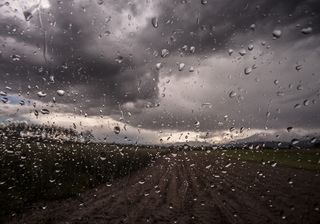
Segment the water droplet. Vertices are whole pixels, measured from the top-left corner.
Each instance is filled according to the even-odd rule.
[[[161,69],[162,65],[162,63],[157,63],[156,65],[156,69],[159,70]]]
[[[194,67],[192,65],[189,69],[189,72],[194,72]]]
[[[233,49],[229,49],[228,52],[228,53],[230,57],[233,53],[234,52]]]
[[[169,51],[166,49],[162,49],[161,52],[161,57],[163,57],[163,58],[169,55]]]
[[[172,157],[176,157],[177,155],[177,153],[172,153]]]
[[[2,91],[0,91],[0,95],[3,96],[7,96],[7,93]]]
[[[240,55],[242,56],[246,55],[246,50],[245,49],[241,49],[239,52]]]
[[[1,100],[3,103],[7,103],[9,100],[7,97],[3,97]]]
[[[236,97],[237,95],[237,93],[233,91],[232,90],[229,94],[229,97],[232,98]]]
[[[194,53],[195,52],[195,48],[196,47],[192,46],[190,48],[190,53]]]
[[[182,48],[183,51],[187,51],[188,50],[188,46],[186,45],[185,44]]]
[[[41,112],[43,114],[49,114],[51,112],[47,109],[41,109],[40,113]]]
[[[293,129],[293,127],[288,127],[287,130],[289,132],[291,132]]]
[[[20,55],[12,55],[11,57],[13,61],[20,61],[21,57]]]
[[[294,145],[295,145],[299,143],[299,140],[297,139],[292,139],[291,144]]]
[[[151,22],[154,28],[158,28],[158,24],[159,26],[158,22],[158,18],[157,17],[153,17],[151,20]]]
[[[123,62],[124,58],[120,55],[116,57],[115,61],[120,64]]]
[[[276,37],[276,39],[281,37],[282,33],[282,31],[277,29],[278,30],[274,30],[272,34],[275,39]]]
[[[310,102],[309,100],[304,100],[303,104],[304,106],[308,106]]]
[[[41,91],[40,91],[37,93],[38,97],[45,97],[47,94]]]
[[[248,50],[251,51],[254,49],[254,45],[252,44],[251,43],[248,47]]]
[[[33,16],[33,14],[32,13],[28,11],[24,11],[23,14],[25,18],[26,21],[30,21]]]
[[[108,36],[112,33],[108,30],[104,32],[105,37],[106,36]]]
[[[65,92],[64,90],[57,90],[57,94],[60,96],[64,96]]]
[[[178,70],[181,71],[184,69],[185,65],[184,63],[180,63],[179,66]]]
[[[97,0],[97,4],[100,5],[104,4],[104,0]]]
[[[283,214],[281,218],[284,220],[286,219],[286,216],[284,215]]]
[[[205,5],[209,2],[206,0],[201,0],[201,4],[204,5]]]
[[[247,75],[249,75],[252,71],[252,67],[246,67],[244,70],[244,74]]]
[[[303,28],[301,31],[301,33],[306,34],[311,34],[313,30],[312,31],[312,27],[305,27],[307,28]]]
[[[297,90],[301,91],[302,89],[303,91],[303,86],[302,85],[298,85],[297,88]]]
[[[55,82],[55,78],[52,74],[49,78],[49,79],[53,84]]]
[[[294,68],[298,71],[300,71],[302,69],[302,65],[298,65]]]
[[[295,109],[301,108],[301,104],[297,103],[299,104],[295,104],[294,106],[294,110]]]
[[[121,129],[120,128],[119,126],[115,126],[114,128],[114,132],[115,134],[119,134]]]
[[[255,24],[251,24],[250,27],[250,29],[254,31],[256,29],[256,25]]]
[[[100,160],[105,161],[106,159],[106,157],[104,157],[100,156]]]

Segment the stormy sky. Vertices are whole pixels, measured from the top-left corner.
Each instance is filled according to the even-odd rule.
[[[80,131],[86,129],[92,130],[99,139],[105,138],[109,141],[138,141],[142,143],[166,143],[190,141],[205,141],[219,143],[248,138],[256,140],[287,140],[309,136],[319,136],[320,130],[320,63],[320,2],[316,0],[136,0],[129,1],[121,0],[32,0],[0,0],[0,89],[1,93],[0,112],[0,122],[13,121],[22,121],[51,124],[74,127],[73,122]],[[48,109],[51,113],[34,116],[34,110]],[[121,128],[120,135],[113,132],[114,125]],[[286,131],[288,127],[294,127],[291,132]]]

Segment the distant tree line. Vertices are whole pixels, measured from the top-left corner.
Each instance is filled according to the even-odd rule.
[[[63,140],[81,142],[87,142],[91,141],[94,137],[91,131],[87,130],[79,133],[75,130],[71,128],[66,128],[52,125],[40,124],[42,125],[36,124],[28,124],[24,122],[13,122],[6,124],[0,124],[0,137],[21,138],[35,138],[44,139]]]

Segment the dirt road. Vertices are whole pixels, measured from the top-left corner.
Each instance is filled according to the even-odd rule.
[[[231,160],[224,158],[217,158],[200,153],[188,152],[180,152],[176,154],[172,154],[158,160],[149,167],[109,184],[104,185],[81,194],[78,199],[70,199],[59,202],[54,202],[43,204],[38,204],[21,216],[13,218],[9,223],[100,223],[207,223],[302,223],[320,223],[320,213],[319,209],[320,195],[320,181],[319,172],[311,171],[306,171],[277,166],[273,167],[269,164]]]

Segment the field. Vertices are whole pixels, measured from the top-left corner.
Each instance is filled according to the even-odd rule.
[[[139,146],[122,146],[92,143],[88,144],[61,142],[12,141],[6,140],[1,143],[0,203],[3,220],[7,223],[205,223],[320,223],[320,196],[319,189],[320,183],[319,150],[313,150],[204,150],[181,151],[174,148],[168,149],[147,148]]]
[[[92,143],[88,144],[55,141],[51,142],[37,141],[34,139],[27,140],[11,139],[2,139],[0,145],[0,220],[5,216],[14,214],[21,211],[27,206],[34,202],[43,201],[48,201],[77,196],[81,192],[120,177],[125,176],[132,172],[148,165],[161,154],[156,150],[140,149],[138,150],[133,147],[123,147],[101,144],[96,144]]]

